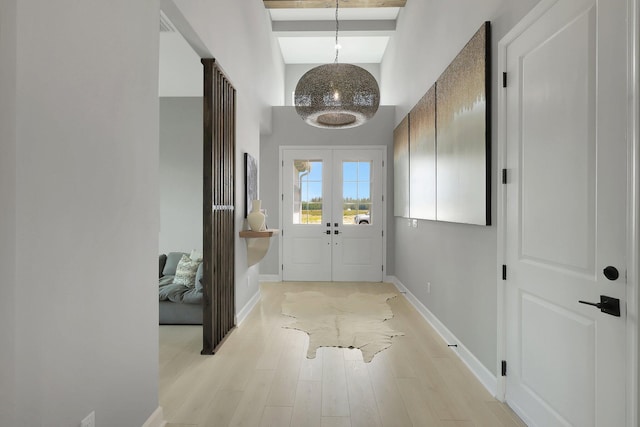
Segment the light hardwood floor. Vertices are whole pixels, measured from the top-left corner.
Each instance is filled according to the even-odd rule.
[[[338,296],[364,290],[368,292],[397,292],[393,285],[377,283],[300,283],[287,282],[261,284],[262,299],[243,323],[231,333],[216,355],[200,356],[202,327],[186,326],[160,326],[160,402],[170,426],[191,427],[257,426],[300,427],[448,426],[524,426],[521,420],[505,405],[497,401],[490,395],[401,294],[389,301],[395,317],[389,321],[394,329],[404,332],[406,336],[394,337],[392,347],[376,355],[371,363],[365,364],[358,349],[320,348],[315,359],[306,359],[307,335],[303,332],[281,328],[293,320],[280,314],[285,292],[319,290]]]

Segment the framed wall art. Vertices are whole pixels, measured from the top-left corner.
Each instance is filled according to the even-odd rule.
[[[258,199],[258,173],[257,164],[255,158],[248,153],[244,153],[245,186],[245,208],[244,217],[246,218],[248,214],[252,209],[252,201]]]
[[[491,202],[490,187],[490,110],[489,95],[490,91],[489,52],[489,22],[485,22],[443,73],[437,81],[436,101],[437,121],[437,220],[442,221],[483,225],[491,225],[490,207]]]

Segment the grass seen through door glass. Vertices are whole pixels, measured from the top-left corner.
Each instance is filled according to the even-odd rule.
[[[304,210],[303,208],[301,218],[302,216],[301,224],[322,224],[322,210]],[[356,214],[361,213],[365,213],[365,211],[359,212],[355,210],[343,210],[343,220],[342,224],[354,224],[354,218]]]

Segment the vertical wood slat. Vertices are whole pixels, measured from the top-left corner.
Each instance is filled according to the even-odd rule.
[[[203,347],[202,354],[213,354],[227,335],[235,326],[235,162],[235,116],[236,112],[235,99],[235,90],[214,59],[202,59],[204,70],[204,96],[203,100],[204,124],[204,159],[203,172],[204,182],[203,231],[204,235],[203,244]]]

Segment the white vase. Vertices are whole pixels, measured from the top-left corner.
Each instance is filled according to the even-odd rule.
[[[263,231],[265,228],[265,215],[260,211],[261,205],[261,200],[252,200],[252,210],[247,216],[247,220],[252,231]]]

